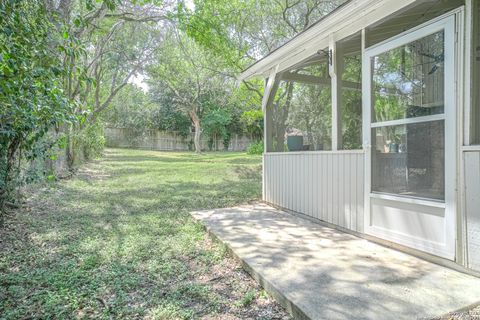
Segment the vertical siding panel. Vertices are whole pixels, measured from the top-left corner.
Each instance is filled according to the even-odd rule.
[[[344,154],[344,164],[343,168],[344,171],[342,184],[343,186],[343,198],[344,200],[342,204],[342,214],[344,222],[344,227],[349,229],[351,224],[350,223],[350,203],[351,199],[350,195],[349,178],[351,176],[350,169],[350,164],[352,160],[351,156],[347,154]]]
[[[353,166],[355,159],[356,161],[356,155],[352,154],[354,155],[348,155],[348,160],[349,158],[348,164],[347,162],[348,173],[345,180],[346,185],[346,189],[348,194],[347,215],[346,215],[348,222],[348,228],[352,230],[352,205],[353,201],[352,201],[355,194],[355,190],[352,187],[352,181],[354,181],[356,173],[353,169],[352,164]]]
[[[329,159],[328,155],[324,155],[323,157],[322,155],[322,162],[324,166],[324,169],[322,179],[322,190],[321,190],[323,198],[323,208],[324,206],[323,215],[323,219],[324,221],[328,221],[329,204],[331,202],[328,197],[329,197],[329,183],[330,185],[329,176]]]
[[[270,184],[268,181],[268,180],[270,176],[268,173],[268,170],[270,170],[270,167],[268,163],[268,159],[267,155],[263,155],[263,165],[262,169],[263,181],[264,182],[262,198],[266,201],[269,202],[269,188]]]
[[[298,174],[296,177],[296,182],[295,186],[297,197],[297,203],[296,208],[295,210],[300,212],[305,213],[305,210],[303,200],[304,195],[303,194],[305,184],[305,180],[303,170],[304,172],[304,167],[305,155],[297,155],[297,160],[298,166],[296,170],[297,170]]]
[[[278,159],[274,156],[269,156],[269,162],[272,168],[269,172],[270,176],[271,176],[269,180],[270,180],[272,193],[271,194],[271,202],[274,203],[279,203],[279,201],[277,192],[278,188],[278,182],[276,177],[276,173],[278,168]]]
[[[269,154],[266,158],[267,159],[266,164],[267,167],[268,165],[267,173],[268,171],[268,179],[265,181],[268,181],[269,197],[268,201],[274,204],[276,200],[274,196],[274,191],[276,186],[274,178],[274,173],[276,163],[274,163],[272,158]]]
[[[301,183],[302,188],[302,192],[301,197],[302,195],[303,210],[307,215],[311,215],[310,214],[307,202],[307,197],[309,181],[308,176],[308,165],[309,155],[307,154],[303,156],[304,160],[303,161],[303,179]]]
[[[333,167],[332,157],[331,155],[327,155],[328,159],[328,167],[327,174],[328,178],[327,193],[327,205],[328,203],[327,212],[327,221],[329,222],[333,222],[332,218],[333,216],[332,214],[334,206],[333,201],[334,201],[333,197],[333,193],[332,191],[334,183],[333,184],[332,177],[334,168]]]
[[[279,177],[280,182],[281,186],[280,193],[281,193],[280,198],[281,196],[281,206],[286,208],[287,207],[286,198],[286,190],[287,186],[285,184],[286,176],[288,173],[286,170],[286,160],[284,156],[283,155],[279,155],[279,157],[281,161],[281,165],[280,170],[281,174]]]
[[[302,155],[297,155],[296,158],[297,162],[296,160],[297,166],[294,168],[296,168],[297,174],[295,178],[295,192],[297,200],[296,201],[295,211],[305,212],[303,206],[302,185],[305,180],[303,180],[303,166],[304,158],[306,158]]]
[[[307,197],[306,201],[307,201],[308,214],[313,217],[314,215],[315,217],[315,213],[312,209],[312,200],[314,195],[312,191],[313,183],[312,175],[313,177],[312,157],[314,157],[310,154],[309,153],[307,162],[308,164],[308,172],[307,176],[308,182],[307,191],[306,193]]]
[[[295,155],[292,157],[290,157],[291,161],[290,166],[291,166],[292,178],[293,183],[292,186],[292,198],[291,209],[296,211],[299,207],[299,203],[298,198],[299,200],[299,194],[298,190],[297,183],[300,173],[301,162],[301,158],[299,155]]]
[[[330,169],[329,164],[330,160],[327,154],[323,158],[323,159],[325,166],[325,170],[323,173],[323,177],[324,181],[322,185],[323,203],[325,207],[325,209],[323,213],[323,219],[324,221],[328,221],[328,213],[331,202],[328,198],[329,194],[328,190],[330,185],[329,172]]]
[[[294,172],[294,181],[293,190],[294,200],[292,206],[293,210],[298,211],[301,207],[301,200],[299,186],[299,182],[301,175],[302,158],[304,158],[300,155],[295,155],[292,159],[292,172]]]
[[[341,226],[340,221],[340,204],[341,182],[340,180],[341,172],[342,155],[337,153],[337,155],[333,155],[333,162],[335,165],[335,172],[333,180],[335,181],[335,189],[334,193],[335,199],[335,208],[333,212],[333,220],[335,224]]]
[[[269,156],[269,162],[272,166],[272,170],[270,172],[271,177],[270,180],[272,184],[271,188],[272,190],[272,194],[271,199],[272,203],[274,203],[278,204],[279,202],[278,194],[277,192],[279,187],[278,184],[278,180],[276,177],[277,172],[278,168],[278,159],[274,156]]]
[[[285,157],[286,163],[285,161],[286,166],[287,180],[286,178],[285,184],[287,187],[286,198],[287,208],[290,209],[291,209],[291,203],[292,189],[291,187],[292,183],[292,179],[293,175],[291,165],[290,166],[291,158],[288,156]]]
[[[312,193],[313,197],[312,202],[312,211],[317,218],[321,220],[321,215],[322,209],[321,207],[322,203],[321,182],[322,167],[321,164],[321,157],[318,155],[312,155]]]
[[[284,154],[266,154],[265,159],[265,197],[266,201],[284,208],[299,212],[321,220],[336,224],[343,227],[362,232],[363,226],[364,154],[358,153],[326,153]]]
[[[275,180],[274,195],[275,200],[274,204],[281,206],[282,204],[280,193],[281,187],[280,182],[278,177],[278,173],[281,163],[281,158],[276,156],[271,155],[273,156],[271,158],[274,163],[276,164],[272,167],[274,167],[274,171],[272,171],[272,175],[276,176],[275,177],[274,182]]]
[[[480,190],[480,152],[472,152],[464,152],[465,176],[465,196],[466,206],[465,204],[467,224],[466,228],[467,234],[468,266],[473,269],[480,270],[480,212],[479,214],[480,201],[478,194]]]
[[[360,160],[358,159],[357,155],[353,155],[351,156],[352,160],[350,164],[351,179],[350,184],[350,219],[351,223],[350,228],[352,230],[357,230],[357,218],[356,199],[358,191],[359,190],[356,190],[358,174],[355,169],[356,167],[356,161]]]
[[[304,157],[304,161],[303,162],[304,166],[303,171],[303,177],[304,179],[302,184],[301,182],[303,194],[302,192],[302,198],[304,209],[305,214],[311,216],[311,215],[308,204],[308,198],[310,197],[309,190],[309,174],[308,176],[309,168],[309,156],[307,153]]]
[[[362,154],[361,157],[360,161],[357,161],[357,170],[359,179],[357,181],[357,192],[358,190],[357,199],[357,229],[360,233],[364,231],[364,192],[368,192],[364,189],[364,162],[365,158]]]
[[[318,185],[320,180],[318,178],[319,174],[318,157],[317,155],[312,155],[312,200],[311,198],[312,204],[312,210],[316,217],[317,217],[320,212],[320,206],[319,208],[320,203],[319,198],[321,195],[318,190],[319,189]]]
[[[270,155],[268,157],[268,162],[267,162],[270,167],[268,170],[269,178],[268,180],[270,184],[270,198],[269,202],[274,203],[278,202],[275,196],[275,190],[277,186],[275,182],[275,174],[277,162],[273,161],[274,159],[275,158]]]
[[[268,166],[266,172],[268,172],[268,178],[267,180],[269,184],[269,202],[274,203],[274,192],[275,186],[273,178],[273,173],[272,173],[275,168],[274,169],[274,164],[272,161],[272,157],[269,155],[268,154],[266,158],[267,160],[264,166]]]
[[[267,155],[265,155],[265,158],[263,171],[265,175],[265,180],[266,186],[265,184],[266,196],[266,201],[271,202],[271,193],[273,189],[274,185],[271,182],[271,175],[272,165],[270,162],[270,157]]]
[[[284,205],[282,195],[282,191],[284,187],[282,184],[280,173],[282,169],[282,160],[283,158],[279,156],[274,156],[275,162],[276,164],[275,169],[275,173],[276,193],[276,198],[278,202],[275,203],[281,206],[283,206]]]
[[[282,195],[283,201],[283,207],[288,208],[288,185],[285,184],[286,179],[288,174],[289,177],[290,175],[290,174],[287,169],[287,157],[282,155],[283,156],[279,156],[282,157],[282,177],[281,181],[282,189],[283,197]]]
[[[358,187],[359,183],[363,180],[360,176],[361,174],[363,177],[363,172],[364,168],[362,166],[362,170],[360,172],[358,171],[360,167],[360,163],[364,163],[361,161],[360,157],[357,157],[357,161],[355,161],[354,166],[356,172],[355,179],[355,187],[356,191],[355,196],[355,220],[356,230],[359,231],[360,225],[360,215],[364,213],[360,211],[360,198],[364,196],[363,193],[359,192]]]
[[[331,218],[331,222],[337,225],[338,225],[338,172],[338,166],[339,162],[337,156],[336,158],[333,154],[329,156],[332,158],[333,175],[332,173],[332,193],[333,205],[331,214],[332,214]]]
[[[305,212],[305,210],[303,204],[303,195],[302,193],[304,185],[305,182],[303,173],[305,156],[303,155],[296,155],[298,166],[296,169],[298,173],[296,177],[296,182],[295,187],[298,201],[297,199],[296,211]]]
[[[345,217],[345,186],[344,182],[345,172],[345,155],[343,154],[339,154],[339,161],[338,184],[338,225],[344,227],[346,226]]]
[[[322,208],[322,203],[323,203],[321,190],[322,178],[322,170],[323,170],[321,158],[319,155],[313,155],[312,158],[312,191],[313,197],[312,206],[312,210],[317,218],[321,220]]]
[[[317,191],[318,198],[317,203],[319,213],[318,214],[321,220],[325,220],[326,204],[325,198],[326,198],[325,192],[326,174],[326,169],[327,163],[326,163],[324,155],[319,155],[317,159],[317,174],[316,178],[318,182],[317,183],[318,186]]]
[[[284,185],[285,191],[285,205],[289,210],[290,208],[290,195],[291,197],[290,189],[290,185],[292,182],[292,172],[290,171],[289,160],[287,156],[286,157],[285,155],[283,164],[284,166],[284,179],[282,182],[283,187]]]
[[[302,196],[305,213],[306,213],[311,216],[310,209],[308,206],[309,188],[308,188],[310,184],[310,179],[308,174],[309,172],[309,164],[308,166],[310,156],[311,155],[307,154],[304,156],[303,165],[304,165],[303,170],[303,177],[304,179],[302,185],[303,189],[303,193]]]
[[[287,199],[287,208],[291,210],[292,208],[291,204],[292,202],[292,187],[293,175],[291,163],[291,157],[287,156],[285,157],[286,161],[286,172],[288,175],[285,184],[287,187],[287,195],[286,193]]]
[[[335,206],[333,202],[336,200],[334,199],[333,198],[333,189],[334,183],[332,179],[333,179],[333,169],[334,171],[333,164],[333,156],[329,154],[328,157],[328,169],[327,173],[328,177],[327,196],[328,209],[327,210],[328,216],[327,221],[329,222],[333,222],[333,214],[332,214],[334,206]]]
[[[295,156],[292,156],[288,157],[288,162],[287,169],[290,174],[290,179],[287,180],[289,181],[285,181],[288,185],[288,196],[289,194],[288,201],[288,208],[291,210],[295,209],[293,205],[294,201],[294,190],[293,185],[295,182],[295,175],[297,171],[295,166],[293,165],[295,161]]]
[[[322,202],[320,190],[321,188],[321,173],[320,158],[317,154],[312,157],[312,192],[313,196],[312,203],[312,209],[316,216],[320,218],[321,212],[321,206]]]
[[[339,225],[339,192],[340,194],[339,185],[340,187],[339,178],[339,173],[340,160],[341,154],[340,157],[339,157],[332,154],[332,161],[334,169],[332,180],[334,182],[333,197],[334,201],[333,204],[334,206],[332,212],[332,222],[337,225]]]

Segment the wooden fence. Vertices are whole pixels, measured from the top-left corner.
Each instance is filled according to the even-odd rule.
[[[183,151],[194,150],[193,137],[193,132],[185,137],[176,132],[155,130],[137,130],[125,128],[105,128],[106,147],[113,147],[132,148],[165,151]],[[228,151],[245,151],[253,141],[247,137],[234,134],[231,139],[228,147]],[[224,145],[222,140],[219,139],[213,142],[212,150],[216,150],[220,151],[225,150]],[[202,136],[201,141],[202,150],[210,150],[208,143],[208,139]]]

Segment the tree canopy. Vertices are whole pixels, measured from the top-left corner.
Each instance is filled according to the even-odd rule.
[[[345,0],[274,0],[59,0],[5,0],[0,3],[0,204],[2,212],[11,199],[11,189],[25,181],[25,168],[35,159],[54,161],[63,147],[68,167],[71,171],[81,159],[96,154],[91,150],[101,150],[103,141],[100,137],[104,126],[157,129],[177,131],[185,135],[194,130],[196,152],[202,151],[199,140],[202,133],[211,140],[222,139],[227,146],[232,133],[245,134],[258,141],[263,137],[263,119],[260,107],[264,85],[262,81],[237,83],[236,77],[241,70],[260,57],[270,52],[332,10]]]

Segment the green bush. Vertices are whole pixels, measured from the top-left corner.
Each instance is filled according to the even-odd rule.
[[[263,141],[258,141],[260,142],[256,142],[249,145],[247,149],[247,153],[251,155],[262,154],[263,154],[264,150],[264,146]]]
[[[92,124],[88,124],[80,133],[79,138],[79,143],[82,149],[85,160],[89,160],[94,159],[100,157],[105,146],[104,130],[102,125],[99,121]]]

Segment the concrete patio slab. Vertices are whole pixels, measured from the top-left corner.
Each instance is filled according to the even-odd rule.
[[[299,216],[287,213],[260,203],[230,208],[192,212],[193,217],[201,221],[211,233],[227,245],[242,262],[248,271],[297,318],[324,319],[430,319],[465,307],[480,302],[480,279],[423,260],[334,229],[326,227]]]

